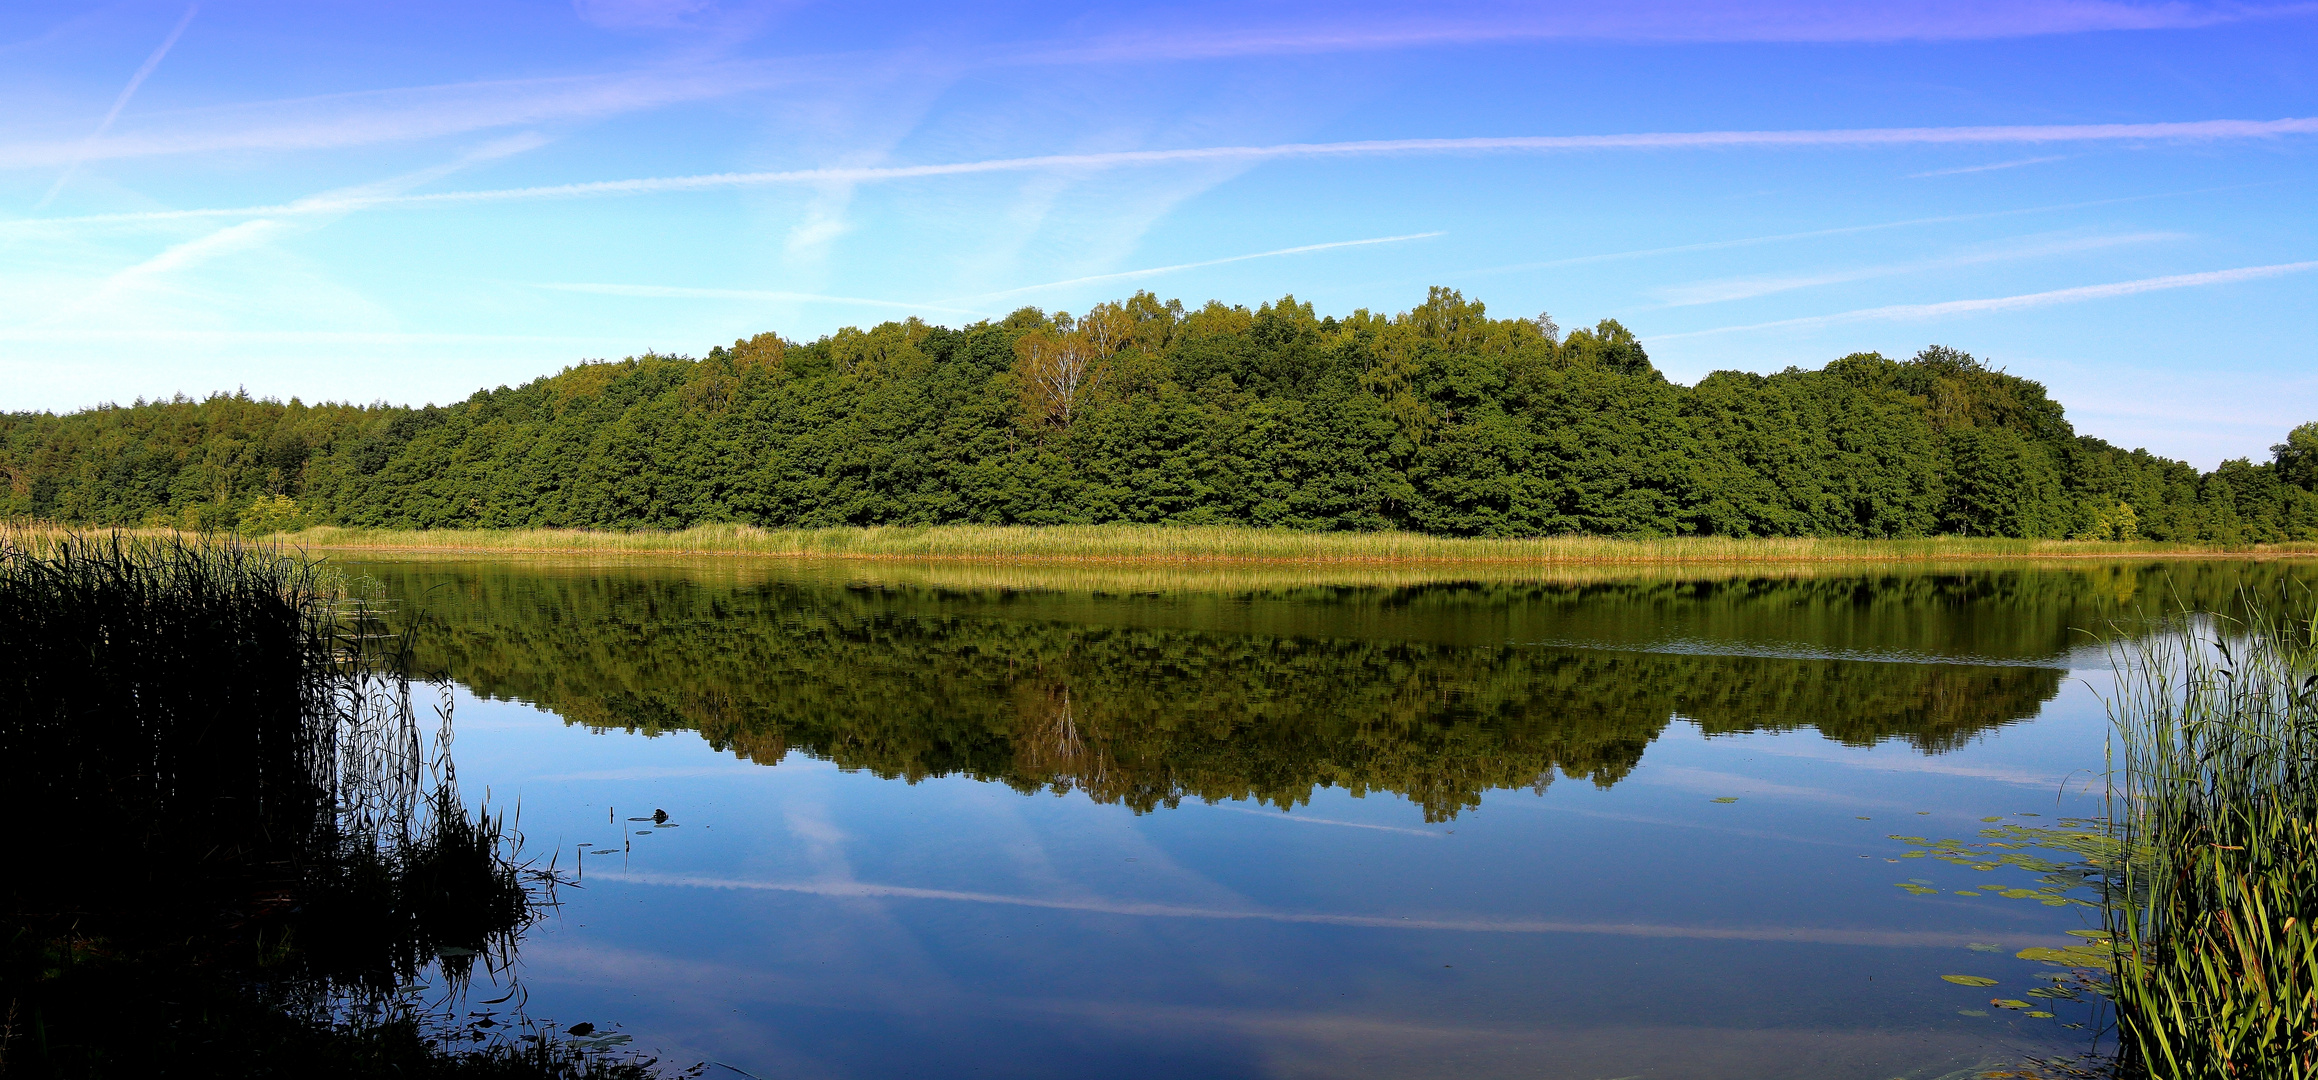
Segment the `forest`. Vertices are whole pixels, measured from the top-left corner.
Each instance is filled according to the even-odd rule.
[[[1725,370],[1686,387],[1664,378],[1633,334],[1612,319],[1564,335],[1549,317],[1497,319],[1453,289],[1437,288],[1408,312],[1324,317],[1291,296],[1251,309],[1214,302],[1196,309],[1144,293],[1076,315],[1030,309],[956,329],[906,319],[798,343],[767,332],[694,357],[652,354],[592,363],[443,406],[307,404],[224,394],[53,412],[0,413],[0,519],[261,532],[323,524],[408,528],[559,527],[635,530],[730,522],[769,526],[1140,523],[1242,525],[1300,530],[1407,530],[1451,536],[1802,536],[1890,538],[1949,535],[2240,543],[2318,539],[2318,422],[2293,429],[2265,460],[2233,459],[2211,471],[2078,435],[2042,386],[1944,346],[1899,361],[1868,352],[1768,375]]]

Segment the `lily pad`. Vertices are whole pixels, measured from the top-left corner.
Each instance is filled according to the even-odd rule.
[[[2051,1018],[2056,1015],[2052,1012],[2041,1010],[2030,1010],[2025,1015],[2032,1018]]]
[[[2031,1006],[2028,1002],[2016,999],[1991,999],[1990,1004],[2009,1010],[2022,1011],[2030,1010]]]
[[[1936,895],[1939,890],[1925,886],[1911,883],[1899,883],[1895,886],[1914,895]]]
[[[1712,802],[1722,804],[1729,804],[1739,801],[1737,797],[1718,797],[1711,800]]]
[[[1992,1014],[1984,1010],[1967,1010],[1958,1010],[1958,1015],[1973,1017],[1987,1017]]]
[[[1957,975],[1952,974],[1939,976],[1942,980],[1958,985],[1973,987],[1984,987],[1997,985],[1999,981],[1992,978],[1972,975]]]
[[[2002,945],[1991,943],[1976,943],[1966,945],[1970,951],[1986,953],[1996,953],[2002,951]]]
[[[2036,947],[2020,950],[2015,954],[2018,958],[2055,964],[2071,967],[2105,969],[2110,965],[2114,955],[2109,949],[2096,946],[2072,946],[2059,949]]]

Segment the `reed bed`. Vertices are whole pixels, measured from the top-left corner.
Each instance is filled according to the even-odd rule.
[[[2318,857],[2318,609],[2308,596],[2248,599],[2235,615],[2183,615],[2158,632],[2128,637],[2115,646],[2119,682],[2110,703],[2117,734],[2109,799],[2121,857],[2108,878],[2107,930],[2116,950],[2112,984],[2119,1022],[2121,1074],[2190,1080],[2318,1077]]]
[[[502,966],[522,929],[552,903],[553,875],[519,861],[520,836],[497,814],[466,810],[448,756],[448,699],[430,738],[412,701],[408,650],[370,602],[348,594],[335,570],[237,539],[0,532],[0,804],[20,826],[0,898],[8,939],[0,960],[8,1020],[0,1032],[0,1072],[90,1077],[175,1072],[436,1075],[609,1075],[580,1054],[539,1047],[442,1047],[422,1038],[404,989],[433,964],[455,990],[481,965]]]
[[[432,551],[520,553],[730,555],[867,559],[1046,560],[1162,562],[1223,562],[1605,564],[1731,564],[2214,555],[2221,554],[2318,554],[2318,543],[2270,545],[2127,543],[1946,537],[1900,540],[1690,537],[1645,539],[1575,536],[1532,538],[1458,538],[1403,532],[1329,533],[1219,526],[946,526],[774,529],[720,523],[675,531],[608,531],[565,529],[403,530],[319,527],[280,536],[284,543],[317,550]]]

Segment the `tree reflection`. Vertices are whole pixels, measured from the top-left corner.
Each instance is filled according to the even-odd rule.
[[[418,639],[422,661],[485,696],[530,701],[594,729],[697,732],[717,748],[769,765],[794,751],[899,780],[958,774],[1029,790],[1076,791],[1143,812],[1193,798],[1299,805],[1319,786],[1403,794],[1439,820],[1476,805],[1487,790],[1545,786],[1558,775],[1608,786],[1629,775],[1669,723],[1687,719],[1711,735],[1807,728],[1852,746],[1898,740],[1927,754],[1948,751],[1993,728],[2034,717],[2059,690],[2068,649],[2157,589],[2227,595],[2245,574],[2284,573],[2275,567],[2133,567],[1703,580],[1655,579],[1558,584],[1449,582],[1385,587],[1187,588],[1123,596],[1096,589],[1037,590],[820,582],[772,572],[483,564],[408,564],[367,568],[433,628]]]

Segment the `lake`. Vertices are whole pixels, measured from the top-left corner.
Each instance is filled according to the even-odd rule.
[[[2075,944],[2099,921],[2048,840],[2101,809],[2106,655],[2095,634],[2170,603],[2224,604],[2236,589],[2318,577],[2311,562],[2151,562],[2021,566],[1603,570],[1049,567],[861,562],[481,560],[347,561],[414,620],[421,664],[454,698],[457,776],[469,795],[516,807],[531,850],[579,878],[523,943],[516,971],[530,1014],[619,1033],[663,1060],[756,1077],[1945,1077],[2095,1049],[2105,1018],[2058,967],[2014,954]]]

